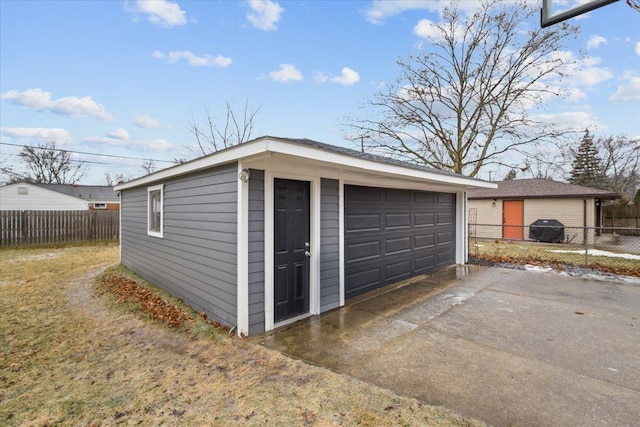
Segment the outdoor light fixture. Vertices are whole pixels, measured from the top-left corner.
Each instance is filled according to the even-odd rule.
[[[496,199],[494,199],[492,203],[492,207],[495,207],[496,205]]]
[[[239,180],[246,183],[248,180],[250,176],[250,170],[248,169],[244,169],[242,170],[241,170],[238,176]]]

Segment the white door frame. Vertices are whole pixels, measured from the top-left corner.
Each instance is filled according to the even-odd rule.
[[[294,173],[265,170],[264,183],[264,203],[265,215],[264,222],[265,228],[264,237],[265,245],[264,250],[265,290],[264,294],[265,332],[302,318],[320,313],[320,279],[319,275],[320,269],[320,178]],[[310,250],[311,254],[309,266],[309,312],[305,314],[277,323],[274,320],[274,263],[274,179],[287,179],[310,182]]]

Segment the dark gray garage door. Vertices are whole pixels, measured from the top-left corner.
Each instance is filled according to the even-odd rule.
[[[454,263],[455,259],[455,194],[347,185],[345,189],[345,259],[346,299],[363,293],[416,275],[428,273]]]

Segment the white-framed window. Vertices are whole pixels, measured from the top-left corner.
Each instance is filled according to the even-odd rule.
[[[105,209],[107,208],[107,204],[105,203],[93,203],[93,209]]]
[[[158,237],[163,237],[163,185],[158,185],[147,188],[148,196],[148,212],[147,219],[148,217],[147,235]]]

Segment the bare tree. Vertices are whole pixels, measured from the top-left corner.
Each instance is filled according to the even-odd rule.
[[[29,176],[25,176],[22,172],[16,170],[13,165],[9,164],[7,160],[0,160],[0,185],[8,184],[30,180]]]
[[[28,146],[23,147],[19,155],[29,171],[26,175],[30,177],[34,181],[40,183],[75,184],[86,175],[86,170],[83,162],[73,160],[69,152],[63,149],[56,148],[56,141],[51,141],[34,147]]]
[[[153,160],[147,159],[142,163],[141,168],[144,170],[145,174],[150,174],[156,171],[156,166],[154,161]]]
[[[640,138],[631,138],[625,135],[612,135],[595,138],[594,144],[598,152],[605,173],[607,177],[608,188],[617,193],[632,198],[636,189],[640,184]]]
[[[205,104],[206,122],[204,125],[200,124],[193,118],[189,123],[189,129],[194,135],[198,148],[198,154],[206,155],[236,145],[241,144],[251,139],[251,135],[255,124],[255,119],[260,108],[255,109],[249,105],[248,100],[245,100],[244,109],[240,112],[234,110],[232,103],[227,100],[226,105],[226,113],[224,119],[218,123]]]
[[[114,186],[122,182],[124,182],[130,179],[130,178],[121,173],[112,175],[111,172],[105,172],[104,177],[106,185],[110,186]]]
[[[558,53],[562,50],[564,41],[579,31],[565,22],[549,30],[525,26],[540,11],[525,2],[494,1],[484,1],[475,13],[465,16],[456,2],[443,10],[441,23],[429,23],[421,53],[403,58],[397,62],[400,72],[398,79],[377,92],[366,106],[374,110],[364,119],[350,119],[346,126],[361,144],[394,157],[474,177],[488,164],[512,167],[505,160],[505,154],[519,153],[526,156],[536,145],[551,142],[567,134],[568,129],[535,118],[529,111],[549,97],[561,95],[562,89],[553,82],[562,75],[566,63]]]

